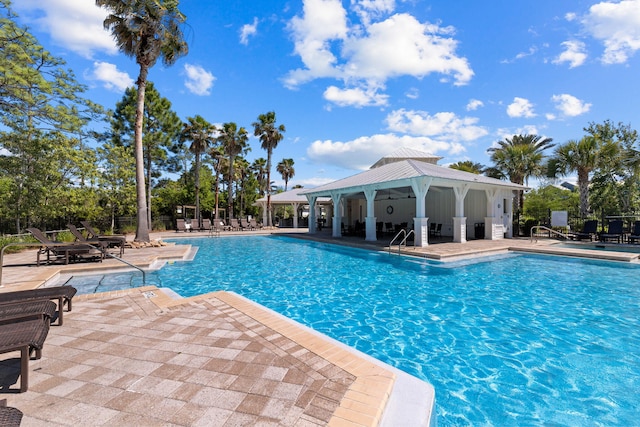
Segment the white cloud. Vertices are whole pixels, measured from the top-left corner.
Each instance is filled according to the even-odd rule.
[[[388,114],[385,120],[388,126],[389,130],[397,132],[420,136],[436,137],[439,139],[452,142],[467,141],[472,141],[489,134],[486,129],[477,125],[478,119],[471,117],[458,118],[454,113],[448,112],[439,112],[433,115],[426,113],[428,112],[399,109]]]
[[[507,108],[507,113],[509,117],[516,118],[523,117],[528,118],[535,117],[536,115],[533,110],[533,104],[529,103],[531,102],[525,98],[515,97],[513,101]]]
[[[384,86],[388,79],[401,76],[411,76],[419,78],[432,74],[441,74],[445,81],[452,80],[455,85],[466,85],[474,74],[466,59],[456,55],[457,41],[450,36],[454,33],[453,28],[420,22],[409,14],[397,14],[371,22],[375,18],[393,11],[396,2],[391,0],[365,0],[352,2],[353,7],[359,15],[361,22],[357,23],[347,19],[347,12],[339,0],[304,0],[303,16],[295,16],[288,25],[294,42],[294,51],[301,59],[305,67],[289,71],[284,80],[286,87],[293,88],[318,78],[332,78],[345,82],[345,91],[351,91],[355,86],[365,93],[372,93]],[[334,84],[331,92],[337,91]],[[374,102],[368,105],[380,105]]]
[[[240,43],[244,45],[248,45],[249,37],[257,34],[258,19],[255,16],[252,24],[246,24],[241,27],[240,34]]]
[[[577,17],[577,15],[575,13],[571,12],[565,14],[565,19],[570,22],[575,20]]]
[[[464,151],[464,147],[459,144],[436,140],[428,137],[417,137],[405,135],[401,136],[393,134],[378,134],[370,136],[365,136],[346,142],[326,140],[322,141],[318,140],[313,142],[307,149],[307,154],[310,160],[317,162],[331,164],[336,166],[354,170],[365,170],[382,157],[400,147],[405,147],[434,154],[440,151],[444,151],[452,153],[458,153]]]
[[[595,38],[603,42],[605,49],[601,59],[603,63],[610,64],[623,63],[640,48],[640,0],[624,0],[619,2],[601,2],[591,6],[588,13],[581,21],[587,31]]]
[[[13,4],[15,9],[20,15],[22,20],[49,34],[55,44],[73,51],[86,58],[92,58],[95,52],[105,52],[109,54],[118,54],[118,49],[109,32],[103,29],[103,22],[107,15],[106,10],[97,7],[94,1],[62,0],[21,0]]]
[[[135,81],[124,71],[119,71],[115,65],[110,63],[97,61],[93,63],[93,68],[91,75],[87,76],[88,79],[95,80],[102,82],[103,86],[108,89],[117,92],[123,92],[128,88],[134,85]]]
[[[484,104],[482,101],[475,99],[471,99],[466,106],[466,110],[469,111],[474,111],[478,109],[479,108],[484,106]]]
[[[569,63],[569,68],[577,67],[581,65],[586,61],[587,55],[585,52],[585,44],[582,42],[572,40],[574,41],[566,41],[561,44],[565,49],[560,55],[553,60],[553,63],[560,64],[567,62]]]
[[[185,87],[192,93],[196,95],[210,95],[210,90],[213,85],[215,78],[212,74],[200,66],[185,64],[184,69],[187,77],[185,81]]]
[[[558,95],[553,95],[551,99],[556,104],[555,108],[561,112],[564,116],[573,117],[583,114],[589,111],[592,104],[585,102],[571,95],[567,94],[562,94]]]
[[[371,106],[383,106],[387,105],[388,97],[387,95],[379,94],[375,89],[367,88],[361,88],[341,89],[335,86],[329,86],[325,91],[323,95],[325,99],[339,106],[352,106],[356,107]]]

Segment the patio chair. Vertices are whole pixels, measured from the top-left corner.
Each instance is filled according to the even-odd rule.
[[[99,250],[89,245],[76,243],[66,244],[52,241],[39,229],[32,227],[27,229],[33,236],[37,240],[42,244],[41,248],[37,251],[37,264],[39,267],[41,255],[46,255],[46,263],[50,264],[56,261],[62,260],[67,265],[70,261],[83,260],[97,260],[102,261],[103,253]]]
[[[56,286],[26,290],[6,292],[0,293],[0,305],[23,302],[46,301],[56,301],[58,313],[58,325],[63,325],[63,315],[65,304],[68,312],[72,311],[72,299],[78,290],[72,286],[66,285],[62,286]]]
[[[212,230],[212,226],[211,221],[210,219],[202,219],[202,224],[200,228],[200,231],[210,231]]]
[[[4,427],[19,427],[23,416],[23,414],[18,408],[12,407],[7,406],[6,398],[0,401],[0,425]]]
[[[47,319],[51,323],[55,321],[56,307],[56,303],[50,300],[42,300],[38,301],[22,301],[4,304],[0,304],[0,323],[9,323],[13,321],[17,321],[29,318],[42,318]]]
[[[251,228],[251,226],[248,220],[244,219],[240,219],[240,224],[241,230],[250,230]]]
[[[72,234],[76,239],[77,243],[78,242],[95,246],[105,254],[110,245],[109,241],[96,238],[88,239],[72,224],[67,224],[67,227]],[[119,244],[120,250],[120,257],[122,257],[124,250],[124,244]]]
[[[98,233],[92,226],[88,221],[84,220],[85,221],[81,221],[82,226],[84,227],[88,234],[88,239],[97,239],[102,242],[106,242],[108,248],[116,247],[120,249],[120,256],[124,255],[124,249],[126,245],[126,237],[123,235],[103,235]]]
[[[579,241],[584,239],[588,239],[592,242],[595,235],[596,236],[598,224],[598,220],[588,220],[584,223],[582,231],[569,233],[569,237],[573,240],[577,240]]]
[[[607,242],[609,240],[615,240],[620,244],[623,236],[623,221],[619,220],[613,220],[615,221],[610,221],[608,225],[608,229],[607,233],[601,233],[599,236],[599,240],[603,242]]]
[[[252,229],[260,229],[262,228],[262,224],[257,222],[255,219],[251,219],[250,221],[250,225]]]
[[[231,219],[230,218],[229,223],[230,230],[235,231],[241,230],[240,229],[240,224],[239,224],[237,219]]]
[[[17,351],[21,352],[20,375],[20,392],[27,392],[28,386],[29,360],[35,351],[35,359],[40,359],[43,346],[49,331],[50,322],[42,317],[40,318],[28,319],[15,322],[0,324],[0,353],[5,353]]]
[[[631,233],[628,237],[629,243],[635,243],[640,240],[640,221],[635,221],[634,226]]]

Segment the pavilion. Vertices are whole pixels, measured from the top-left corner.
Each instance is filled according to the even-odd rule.
[[[441,236],[451,236],[454,242],[463,243],[470,238],[481,238],[494,240],[512,237],[513,199],[514,191],[527,190],[525,186],[437,165],[438,157],[406,148],[401,148],[378,161],[367,171],[311,189],[298,190],[299,194],[306,197],[310,206],[315,206],[320,198],[328,198],[332,201],[332,237],[341,237],[344,224],[348,226],[358,223],[365,223],[365,240],[376,241],[380,230],[380,224],[407,224],[407,228],[415,231],[415,246],[428,246],[430,222],[442,224]],[[309,209],[309,233],[316,233],[317,209]],[[478,230],[482,231],[482,236],[478,236]],[[467,224],[474,224],[473,228]]]

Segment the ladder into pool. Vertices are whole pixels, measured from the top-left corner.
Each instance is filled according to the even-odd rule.
[[[392,247],[393,244],[401,237],[403,237],[398,244],[398,254],[400,254],[402,247],[406,248],[407,244],[407,241],[410,236],[415,235],[414,230],[409,230],[409,232],[408,233],[405,229],[401,229],[390,242],[389,245],[389,253],[391,253]]]

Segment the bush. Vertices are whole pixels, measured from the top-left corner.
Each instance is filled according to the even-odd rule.
[[[523,232],[525,237],[527,237],[531,236],[531,229],[535,226],[539,225],[539,221],[536,219],[532,219],[530,218],[525,220],[524,224],[524,228]]]

